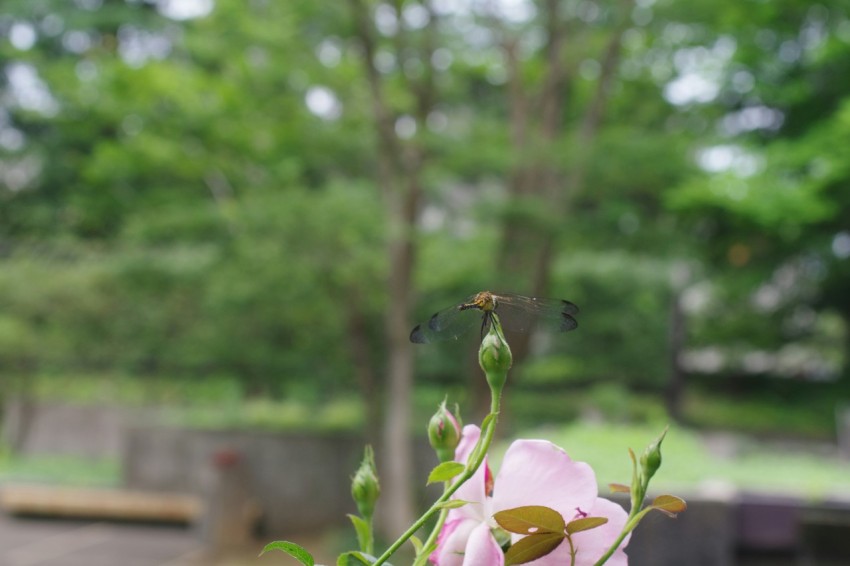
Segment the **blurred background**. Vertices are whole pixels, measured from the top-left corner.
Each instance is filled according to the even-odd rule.
[[[75,564],[66,545],[45,557],[41,540],[88,528],[88,552],[107,547],[114,518],[126,537],[141,518],[152,541],[179,535],[148,523],[189,523],[171,558],[153,554],[166,544],[120,544],[124,564],[187,564],[211,548],[266,540],[298,532],[328,549],[350,543],[339,527],[348,509],[348,482],[365,440],[376,445],[384,491],[383,521],[389,534],[412,516],[432,457],[421,447],[426,420],[446,394],[471,423],[490,402],[476,362],[476,331],[464,341],[414,347],[407,339],[414,324],[482,289],[567,299],[582,307],[576,332],[511,336],[516,362],[506,391],[500,431],[504,443],[517,436],[550,438],[596,468],[600,484],[629,481],[628,446],[638,451],[670,423],[657,489],[673,490],[693,505],[673,526],[660,517],[636,536],[634,564],[848,564],[850,494],[850,2],[797,0],[385,0],[4,0],[0,6],[0,393],[4,415],[0,471],[6,511],[0,537],[37,530],[1,564]],[[186,494],[185,508],[139,516],[130,495]],[[32,515],[87,517],[97,526],[35,521]],[[651,543],[663,540],[677,551],[665,559]],[[125,501],[110,513],[97,501]],[[165,510],[175,497],[147,503]]]

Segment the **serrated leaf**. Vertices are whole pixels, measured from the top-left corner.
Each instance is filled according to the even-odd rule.
[[[450,480],[464,471],[465,465],[458,462],[448,461],[438,465],[430,472],[427,482],[427,486],[433,483],[444,482]]]
[[[566,532],[571,534],[596,528],[607,523],[608,519],[605,517],[583,517],[569,522],[566,526]]]
[[[654,499],[650,507],[667,514],[673,516],[686,510],[687,506],[686,502],[682,499],[676,496],[670,495],[660,495]]]
[[[454,509],[462,507],[472,502],[458,499],[451,499],[437,505],[437,509]]]
[[[524,535],[546,533],[558,533],[562,535],[565,527],[565,520],[556,510],[543,506],[524,506],[497,512],[494,516],[495,520],[504,529],[510,532]]]
[[[375,557],[358,551],[349,551],[339,556],[337,560],[337,566],[369,566],[378,560]]]
[[[505,554],[505,565],[523,564],[537,559],[547,555],[556,549],[566,536],[562,533],[546,533],[530,535],[519,540],[508,548]]]
[[[271,550],[278,550],[286,553],[295,558],[305,566],[314,566],[315,562],[313,556],[305,549],[299,545],[288,541],[275,541],[267,544],[261,551],[260,556]]]
[[[620,493],[630,493],[631,489],[629,486],[623,484],[615,483],[610,483],[609,486],[610,491],[615,493],[619,492]]]
[[[372,538],[371,531],[371,525],[364,519],[356,515],[348,514],[348,516],[352,523],[356,532],[359,547],[361,551],[366,551]]]

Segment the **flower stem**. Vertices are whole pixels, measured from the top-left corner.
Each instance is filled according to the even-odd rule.
[[[438,511],[442,511],[441,515],[446,514],[446,510],[442,508],[441,504],[447,501],[460,487],[464,483],[471,478],[483,462],[494,436],[500,403],[499,397],[495,394],[491,400],[491,408],[497,409],[493,413],[486,430],[480,440],[477,448],[473,450],[474,460],[470,461],[454,483],[447,487],[441,497],[421,516],[374,562],[373,566],[379,566],[385,562]],[[423,545],[423,552],[427,550],[439,530],[435,529],[425,545]]]
[[[630,511],[627,521],[618,537],[606,552],[593,566],[602,566],[613,554],[619,547],[625,538],[637,525],[640,521],[652,508],[648,508],[641,510],[640,505],[633,505]],[[640,499],[641,503],[643,500],[643,495]]]
[[[422,552],[428,552],[428,550],[436,541],[445,523],[448,513],[448,509],[442,509],[432,530],[422,547]],[[451,485],[450,481],[444,482],[444,493],[448,490]]]
[[[365,552],[368,554],[374,554],[374,537],[373,522],[372,517],[368,517],[367,522],[368,520],[368,537],[366,541],[366,547]]]
[[[570,566],[575,566],[575,560],[577,551],[574,546],[572,539],[569,533],[567,533],[566,536],[570,549]]]

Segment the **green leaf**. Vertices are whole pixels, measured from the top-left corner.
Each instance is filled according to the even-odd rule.
[[[436,466],[429,475],[427,482],[428,485],[435,483],[448,481],[464,471],[466,465],[453,461],[447,461]]]
[[[507,551],[505,555],[505,565],[523,564],[547,555],[556,549],[566,536],[562,533],[546,533],[530,535],[521,539],[512,545]]]
[[[462,507],[472,502],[458,499],[451,499],[437,505],[437,509],[454,509]]]
[[[421,540],[416,536],[412,535],[409,540],[413,546],[417,556],[421,554],[423,548],[423,544]]]
[[[631,489],[629,486],[623,484],[615,483],[610,483],[609,486],[610,491],[615,493],[619,492],[620,493],[630,493]]]
[[[288,554],[295,558],[305,566],[314,566],[315,562],[311,554],[301,546],[291,542],[285,541],[275,541],[266,545],[261,551],[260,556],[271,550],[279,550]]]
[[[608,519],[604,517],[586,517],[578,519],[572,521],[566,525],[566,533],[571,534],[596,528],[607,523]]]
[[[654,499],[650,507],[673,517],[687,509],[687,503],[682,499],[672,495],[660,495]]]
[[[377,559],[370,555],[357,551],[349,551],[339,556],[337,560],[337,566],[367,566],[373,564]]]
[[[372,529],[370,523],[355,514],[348,514],[348,516],[354,526],[356,533],[360,550],[366,552],[372,539]]]
[[[556,510],[543,506],[525,506],[498,512],[493,516],[501,527],[510,532],[527,535],[531,534],[556,533],[563,535],[565,524],[563,517]]]

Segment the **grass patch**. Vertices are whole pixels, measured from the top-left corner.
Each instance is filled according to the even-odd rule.
[[[145,377],[126,374],[62,374],[58,375],[42,375],[18,379],[19,384],[25,382],[27,394],[34,398],[42,400],[60,400],[67,403],[88,404],[105,404],[131,406],[170,405],[197,405],[221,403],[244,398],[242,387],[237,379],[227,376],[210,376],[200,379],[185,377]]]
[[[169,425],[190,428],[211,429],[248,429],[274,431],[345,431],[358,430],[363,426],[364,412],[360,399],[335,399],[314,407],[298,401],[274,401],[261,399],[227,403],[220,406],[206,406],[165,408],[162,422]]]
[[[42,483],[46,484],[87,487],[110,487],[119,486],[121,479],[120,463],[116,460],[108,459],[91,459],[68,456],[16,456],[4,451],[0,456],[0,483]]]
[[[837,458],[805,453],[794,453],[740,436],[724,438],[730,449],[728,454],[720,456],[710,450],[704,435],[672,425],[663,445],[663,465],[651,484],[652,492],[669,491],[686,495],[696,490],[721,483],[745,491],[790,495],[817,500],[833,496],[850,498],[850,463]],[[622,425],[577,423],[561,427],[530,430],[520,436],[527,438],[545,438],[566,449],[572,458],[589,463],[595,470],[600,486],[600,494],[608,494],[607,483],[631,483],[631,464],[627,450],[630,446],[639,457],[647,445],[660,433],[664,425]]]

